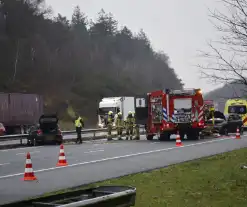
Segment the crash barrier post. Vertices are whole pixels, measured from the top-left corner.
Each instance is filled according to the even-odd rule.
[[[8,207],[31,206],[42,206],[71,207],[80,207],[87,206],[94,207],[98,206],[117,207],[126,207],[135,206],[136,194],[136,188],[127,186],[99,186],[99,187],[80,190],[72,191],[40,198],[36,198],[24,201],[17,202],[4,205],[2,206]]]

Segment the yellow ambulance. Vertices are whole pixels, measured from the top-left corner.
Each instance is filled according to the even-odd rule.
[[[241,115],[242,117],[244,127],[247,127],[247,100],[243,99],[228,99],[225,104],[224,115],[227,116],[231,113],[235,113]]]

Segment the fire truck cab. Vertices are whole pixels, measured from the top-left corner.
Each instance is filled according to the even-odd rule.
[[[171,134],[176,134],[178,131],[182,140],[186,134],[188,139],[194,140],[199,138],[200,131],[204,129],[203,103],[204,104],[201,89],[194,89],[174,90],[166,89],[152,92],[142,97],[136,97],[135,104],[136,119],[136,123],[139,124],[145,125],[146,129],[146,136],[148,140],[152,140],[155,135],[158,135],[159,140],[169,140]]]

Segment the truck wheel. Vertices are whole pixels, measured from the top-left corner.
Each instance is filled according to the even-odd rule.
[[[199,134],[200,133],[196,131],[192,131],[188,133],[187,139],[190,140],[198,140],[200,138]]]
[[[27,144],[28,146],[32,146],[32,144],[31,140],[27,140]]]
[[[183,140],[184,140],[185,134],[186,133],[179,133],[180,139]]]
[[[146,136],[147,140],[153,140],[153,136],[155,135],[148,135]]]
[[[159,140],[162,141],[169,141],[170,139],[170,133],[163,133],[161,134],[160,135]]]

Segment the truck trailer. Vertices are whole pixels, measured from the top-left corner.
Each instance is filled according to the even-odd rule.
[[[0,122],[4,125],[6,132],[6,134],[19,134],[26,133],[27,129],[31,126],[38,123],[39,118],[43,113],[43,100],[42,96],[35,94],[10,93],[0,93]]]
[[[169,140],[171,134],[175,134],[179,132],[181,138],[183,139],[186,133],[188,139],[198,139],[200,133],[204,128],[205,123],[204,122],[203,110],[204,104],[201,89],[195,89],[173,90],[166,89],[152,92],[142,97],[136,97],[135,102],[136,120],[137,124],[141,124],[146,126],[146,135],[148,140],[152,140],[155,135],[158,135],[159,140]]]

